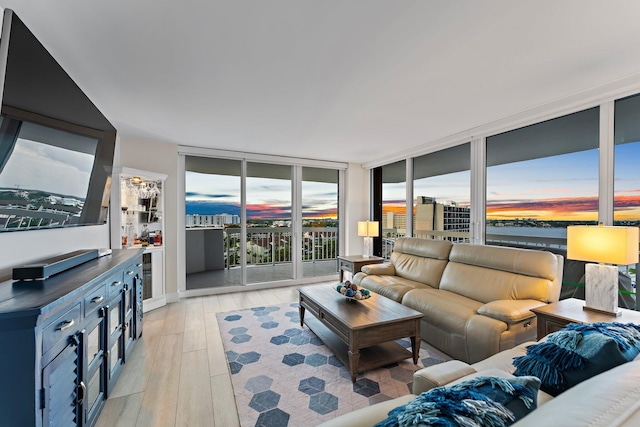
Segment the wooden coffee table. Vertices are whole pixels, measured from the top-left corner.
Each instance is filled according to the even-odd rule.
[[[420,344],[420,321],[424,314],[382,296],[372,293],[369,299],[357,301],[352,301],[338,293],[332,285],[325,284],[299,288],[299,309],[301,327],[305,324],[331,349],[344,365],[349,367],[352,381],[355,382],[358,373],[397,362],[412,357],[414,364],[418,363]],[[412,351],[407,350],[394,340],[410,337],[412,345]],[[309,311],[314,316],[305,318],[305,310]]]

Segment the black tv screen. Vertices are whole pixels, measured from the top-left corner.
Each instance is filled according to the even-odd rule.
[[[12,10],[5,8],[0,39],[0,92],[2,100],[0,123],[0,231],[13,231],[86,225],[105,224],[108,214],[109,194],[116,130]]]

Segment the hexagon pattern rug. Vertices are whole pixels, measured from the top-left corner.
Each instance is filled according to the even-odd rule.
[[[262,307],[216,314],[231,375],[241,425],[245,427],[252,426],[312,426],[353,410],[410,393],[414,370],[442,362],[448,360],[422,341],[418,365],[414,365],[411,359],[359,374],[355,383],[351,381],[349,371],[307,326],[301,327],[297,302],[281,305]],[[410,339],[397,341],[410,349]]]

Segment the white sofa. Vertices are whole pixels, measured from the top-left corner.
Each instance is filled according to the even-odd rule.
[[[595,376],[554,397],[542,391],[538,391],[537,408],[513,425],[517,427],[586,426],[609,426],[632,427],[640,426],[640,355],[635,360],[621,365]],[[457,383],[478,376],[489,376],[510,377],[515,370],[512,364],[513,357],[525,355],[526,347],[535,342],[526,342],[512,349],[503,351],[480,362],[471,365],[458,360],[454,360],[419,370],[414,374],[413,393],[351,412],[321,424],[322,427],[369,427],[386,418],[389,411],[398,406],[406,404],[418,394],[436,387]]]

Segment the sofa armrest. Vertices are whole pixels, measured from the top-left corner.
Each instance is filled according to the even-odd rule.
[[[477,371],[467,363],[457,360],[449,361],[421,369],[415,372],[413,378],[413,394],[419,394],[436,387],[442,386],[465,376],[475,373]]]
[[[542,301],[526,299],[528,300],[498,300],[490,302],[482,306],[477,310],[478,314],[484,315],[510,324],[519,322],[536,316],[531,310],[531,309],[545,305]]]
[[[399,406],[406,404],[416,397],[412,394],[408,394],[397,398],[381,402],[355,410],[328,420],[316,427],[370,427],[377,423],[386,419],[389,412]],[[311,421],[305,425],[310,425]]]
[[[361,269],[361,271],[367,274],[372,275],[395,275],[396,271],[394,265],[390,263],[383,263],[381,264],[372,264],[364,265]]]

